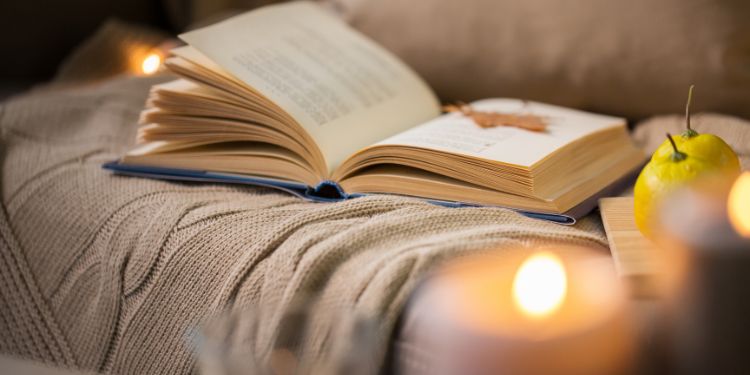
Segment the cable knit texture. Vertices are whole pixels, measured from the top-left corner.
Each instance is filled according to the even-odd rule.
[[[596,217],[586,218],[573,228],[525,218],[502,208],[449,209],[402,197],[375,196],[331,204],[308,203],[281,193],[258,188],[168,182],[116,176],[101,169],[101,164],[117,157],[133,145],[137,118],[150,85],[160,79],[123,78],[76,88],[39,90],[10,100],[2,105],[2,215],[0,221],[2,272],[0,278],[0,332],[0,349],[3,353],[94,371],[121,373],[187,373],[196,369],[194,333],[203,323],[227,309],[261,307],[265,312],[255,339],[260,358],[268,355],[279,333],[285,313],[302,295],[311,302],[308,333],[300,353],[311,359],[328,352],[336,340],[334,330],[343,311],[377,318],[378,349],[381,358],[399,312],[419,277],[437,260],[500,246],[522,246],[541,241],[564,241],[603,247],[606,241]]]

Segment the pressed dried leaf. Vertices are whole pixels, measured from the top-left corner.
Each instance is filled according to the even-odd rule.
[[[499,126],[507,126],[514,127],[536,132],[542,132],[546,130],[547,124],[543,117],[531,114],[507,113],[480,111],[476,110],[466,103],[459,103],[442,106],[445,112],[455,112],[460,113],[470,118],[479,126],[483,128],[491,128]]]

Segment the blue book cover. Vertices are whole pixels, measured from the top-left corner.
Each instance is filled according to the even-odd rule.
[[[306,200],[318,202],[334,202],[361,197],[368,194],[348,194],[334,181],[323,181],[315,186],[310,186],[300,183],[275,179],[236,174],[185,169],[169,168],[123,164],[118,161],[104,163],[103,168],[111,171],[117,174],[167,180],[238,184],[266,187],[286,192]],[[577,219],[589,213],[597,207],[599,198],[611,195],[622,189],[624,185],[632,179],[633,175],[629,175],[604,189],[563,214],[525,211],[509,208],[527,217],[545,220],[566,225],[574,225]],[[434,204],[446,207],[477,207],[481,205],[469,203],[419,198]]]

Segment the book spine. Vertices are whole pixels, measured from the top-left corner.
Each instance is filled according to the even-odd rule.
[[[305,193],[305,197],[311,200],[325,202],[333,202],[340,201],[355,197],[356,196],[347,194],[339,184],[334,181],[329,180],[325,180],[314,186],[310,186]]]

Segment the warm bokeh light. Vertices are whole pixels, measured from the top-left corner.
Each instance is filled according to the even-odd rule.
[[[151,53],[146,56],[141,65],[141,69],[143,74],[149,75],[157,72],[161,64],[162,60],[161,56],[156,53]]]
[[[739,234],[745,237],[750,237],[750,172],[744,172],[734,183],[729,194],[727,205],[729,219],[732,225]]]
[[[565,269],[559,257],[550,252],[542,252],[533,255],[524,261],[518,270],[513,282],[513,291],[514,301],[521,311],[532,317],[542,317],[550,314],[560,307],[566,295],[567,287],[567,278]]]

